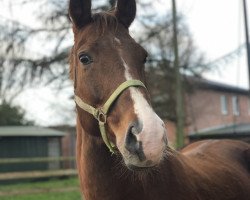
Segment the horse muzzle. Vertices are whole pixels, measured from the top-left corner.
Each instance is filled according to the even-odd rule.
[[[123,156],[126,166],[130,169],[135,170],[152,167],[158,165],[164,156],[164,153],[167,146],[166,130],[163,122],[159,119],[157,115],[155,114],[156,117],[148,124],[143,125],[143,122],[139,121],[132,122],[129,126],[124,140],[123,145],[117,145],[121,146],[119,150]]]

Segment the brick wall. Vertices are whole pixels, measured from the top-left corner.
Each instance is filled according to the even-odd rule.
[[[190,133],[200,130],[208,129],[228,125],[235,123],[239,124],[240,123],[250,123],[250,120],[248,96],[243,94],[237,94],[229,92],[225,92],[217,91],[209,89],[197,89],[195,92],[186,96],[185,101],[186,116],[188,131]],[[232,107],[232,96],[237,96],[239,105],[239,115],[234,115]],[[228,114],[222,114],[221,109],[221,95],[225,96],[227,100],[227,104]]]

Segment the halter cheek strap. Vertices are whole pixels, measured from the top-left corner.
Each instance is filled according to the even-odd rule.
[[[103,106],[99,108],[95,108],[81,100],[81,98],[76,95],[75,96],[75,101],[78,106],[85,111],[93,115],[95,119],[97,119],[99,123],[99,127],[101,134],[103,140],[107,147],[109,148],[110,152],[115,153],[115,145],[109,140],[106,132],[105,125],[107,122],[107,115],[111,106],[114,102],[119,96],[123,91],[130,87],[142,87],[146,88],[146,86],[139,80],[128,80],[124,82],[113,92],[113,93],[108,99]]]

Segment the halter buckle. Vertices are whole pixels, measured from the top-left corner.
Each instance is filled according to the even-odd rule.
[[[107,115],[101,110],[103,109],[98,109],[97,119],[100,123],[101,122],[105,124],[107,121]]]

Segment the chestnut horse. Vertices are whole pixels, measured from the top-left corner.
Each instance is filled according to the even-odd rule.
[[[135,17],[136,5],[135,0],[118,0],[115,8],[111,11],[91,14],[91,0],[71,0],[69,4],[69,15],[73,24],[74,42],[70,57],[71,69],[71,77],[74,82],[75,90],[75,99],[77,106],[77,162],[81,188],[85,200],[226,200],[245,200],[250,199],[250,145],[239,141],[223,140],[210,140],[191,144],[179,152],[168,147],[167,133],[163,122],[152,109],[145,83],[145,77],[144,66],[147,55],[146,51],[130,37],[128,29]]]

